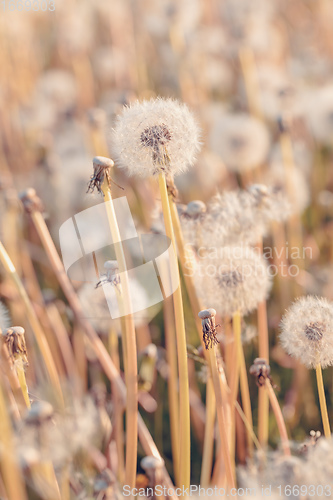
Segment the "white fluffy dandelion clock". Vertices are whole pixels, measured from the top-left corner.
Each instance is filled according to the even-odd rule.
[[[287,353],[296,358],[309,368],[316,368],[316,373],[319,399],[324,431],[327,438],[331,436],[330,426],[327,409],[322,374],[322,368],[333,365],[333,304],[328,301],[324,298],[310,296],[306,296],[295,301],[286,313],[281,322],[281,343]]]
[[[309,368],[316,368],[319,362],[323,368],[333,365],[333,305],[324,298],[320,298],[311,296],[307,296],[299,299],[291,306],[284,316],[281,323],[281,333],[280,337],[281,343],[286,352],[300,361]]]
[[[200,149],[199,134],[199,128],[192,114],[186,105],[172,99],[157,98],[140,102],[138,101],[128,107],[124,107],[122,114],[118,116],[112,136],[112,151],[118,166],[125,169],[129,175],[137,175],[143,177],[148,177],[162,172],[166,174],[177,175],[187,170],[194,162],[196,155]]]
[[[213,151],[220,155],[227,168],[236,172],[242,172],[250,170],[262,164],[268,155],[270,143],[270,137],[267,128],[258,120],[246,114],[226,114],[217,120],[210,134],[210,144]]]
[[[194,279],[196,288],[199,296],[213,307],[222,316],[231,316],[237,311],[242,315],[246,315],[255,309],[259,303],[266,299],[269,293],[271,286],[271,278],[267,264],[265,260],[258,252],[251,248],[242,246],[244,247],[224,247],[218,249],[218,254],[213,256],[209,254],[197,262]]]

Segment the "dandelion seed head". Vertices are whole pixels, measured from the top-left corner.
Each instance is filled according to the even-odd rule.
[[[293,356],[309,368],[315,368],[320,363],[323,368],[333,365],[333,305],[324,298],[310,296],[306,296],[299,299],[293,303],[284,316],[281,322],[281,331],[280,340],[283,347],[289,355]]]
[[[248,314],[257,307],[259,303],[266,299],[269,293],[271,286],[271,279],[265,259],[257,252],[249,247],[225,247],[219,249],[218,256],[212,256],[208,254],[197,261],[194,271],[194,280],[196,289],[199,296],[204,303],[209,303],[221,316],[229,316],[238,311],[243,315]]]
[[[296,167],[290,170],[287,179],[286,174],[286,170],[283,164],[279,164],[275,163],[266,172],[263,177],[264,182],[276,193],[276,196],[280,196],[285,198],[289,206],[289,210],[290,214],[301,213],[303,212],[310,202],[310,193],[308,184],[302,171]]]
[[[260,121],[245,114],[227,114],[221,118],[218,119],[212,129],[210,136],[210,144],[213,151],[220,155],[228,169],[236,172],[240,172],[250,170],[262,164],[266,158],[269,152],[270,140],[268,132],[266,128]]]
[[[308,96],[307,105],[307,111],[306,111],[308,126],[314,137],[317,141],[327,145],[331,144],[333,133],[333,85],[330,84],[315,90]]]
[[[157,98],[140,102],[138,101],[127,107],[123,107],[123,112],[118,116],[112,136],[112,150],[118,166],[125,169],[129,175],[137,175],[143,177],[148,177],[163,172],[168,175],[176,175],[187,170],[189,166],[193,165],[196,155],[200,149],[199,136],[199,128],[192,114],[186,105],[172,99]]]

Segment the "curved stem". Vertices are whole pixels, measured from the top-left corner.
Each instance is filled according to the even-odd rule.
[[[279,403],[278,402],[276,395],[272,387],[270,380],[266,377],[265,386],[266,390],[267,390],[271,405],[275,416],[279,431],[284,452],[285,455],[291,455],[288,439],[287,431],[285,425],[285,424]]]

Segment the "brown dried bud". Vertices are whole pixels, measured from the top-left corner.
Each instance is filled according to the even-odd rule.
[[[21,359],[25,365],[28,365],[27,351],[26,347],[25,336],[24,338],[25,331],[21,326],[14,327],[8,328],[8,329],[2,333],[2,339],[6,344],[10,358],[15,361]]]
[[[250,367],[249,373],[257,378],[256,382],[258,386],[262,386],[265,385],[265,382],[268,377],[270,380],[270,367],[268,363],[267,365],[266,359],[262,358],[257,358],[254,360],[254,364]]]

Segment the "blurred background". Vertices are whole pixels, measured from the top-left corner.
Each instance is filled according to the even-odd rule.
[[[318,294],[333,300],[333,51],[333,3],[327,0],[111,0],[54,0],[55,10],[9,11],[9,2],[0,3],[0,236],[29,290],[28,274],[21,253],[21,238],[31,258],[41,287],[62,305],[63,299],[33,228],[17,200],[16,192],[33,186],[43,202],[48,225],[55,242],[59,247],[59,228],[63,222],[81,210],[102,201],[100,194],[85,195],[92,170],[92,157],[97,154],[108,156],[112,152],[105,149],[116,116],[127,103],[156,96],[173,97],[186,103],[193,110],[202,129],[202,150],[194,167],[176,179],[179,203],[186,203],[196,199],[206,202],[216,193],[261,182],[286,190],[293,208],[293,218],[287,228],[285,248],[298,230],[307,251],[294,285],[277,278],[268,305],[272,374],[288,429],[295,440],[302,441],[311,429],[321,427],[313,375],[286,356],[278,345],[277,335],[281,314],[295,296],[305,293]],[[148,327],[150,337],[159,350],[158,363],[151,394],[158,404],[152,413],[143,411],[144,418],[169,468],[171,458],[165,373],[163,324],[161,312],[157,312]],[[159,193],[148,181],[127,178],[115,165],[114,180],[125,190],[137,227],[149,232]],[[200,476],[200,456],[203,439],[202,399],[205,389],[200,362],[190,359],[192,400],[195,413],[193,430],[193,479]],[[3,275],[0,284],[0,296],[19,325],[28,323],[15,303],[15,292]],[[250,339],[245,348],[249,364],[257,353],[254,318],[248,317],[244,329]],[[87,392],[94,386],[95,359],[88,351],[86,373]],[[332,410],[332,368],[324,372],[329,409]],[[197,334],[190,318],[187,323],[189,344],[198,345]],[[279,438],[273,416],[269,443],[274,447]],[[293,162],[293,174],[287,187],[284,163]],[[249,380],[255,415],[257,389],[254,380]],[[123,191],[113,184],[114,197],[123,196]],[[271,247],[275,244],[271,235],[264,244]],[[97,137],[104,137],[99,150]]]

